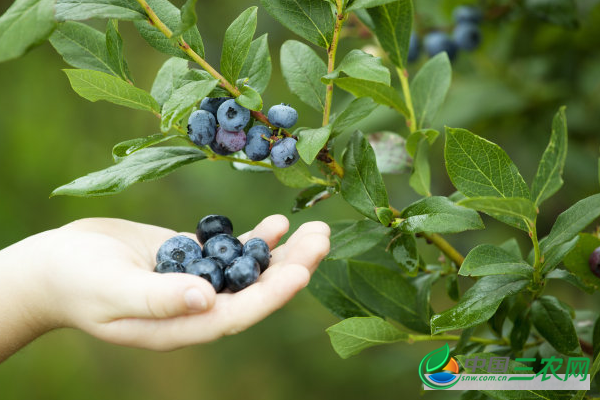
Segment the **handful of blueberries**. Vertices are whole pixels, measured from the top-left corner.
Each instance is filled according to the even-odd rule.
[[[199,110],[192,112],[188,121],[188,134],[191,140],[198,146],[204,146],[209,145],[214,152],[221,155],[229,155],[242,150],[250,160],[259,161],[266,159],[270,155],[272,163],[278,168],[285,168],[297,163],[299,156],[296,147],[296,139],[280,135],[281,129],[272,130],[263,125],[253,125],[246,134],[244,130],[251,120],[251,111],[236,103],[235,99],[227,97],[211,98],[207,97],[202,100]],[[268,112],[268,120],[274,127],[288,129],[297,123],[298,115],[296,110],[287,104],[280,104],[270,108]]]
[[[211,283],[217,293],[225,289],[237,292],[254,283],[262,272],[269,266],[271,256],[269,247],[265,241],[259,238],[250,239],[244,245],[232,235],[233,229],[232,223],[227,217],[218,215],[208,215],[200,220],[197,226],[196,234],[199,242],[203,245],[203,249],[193,240],[183,235],[179,235],[169,239],[161,245],[156,256],[157,265],[153,271],[161,273],[177,272],[182,273],[187,273],[202,277]]]

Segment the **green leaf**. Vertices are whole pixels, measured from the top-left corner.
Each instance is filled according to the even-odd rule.
[[[491,196],[496,197],[513,197],[530,198],[529,190],[517,168],[504,151],[499,146],[464,129],[446,128],[446,136],[445,155],[447,172],[454,186],[467,197]]]
[[[171,96],[164,104],[162,109],[161,126],[161,130],[164,134],[169,131],[174,123],[175,124],[196,105],[199,101],[205,97],[217,86],[218,82],[215,78],[211,80],[195,81],[188,83],[174,91]]]
[[[408,184],[419,194],[423,196],[431,196],[430,187],[431,181],[429,160],[428,157],[429,145],[427,140],[422,139],[417,150],[413,165],[413,170]]]
[[[320,78],[327,73],[327,66],[319,56],[308,46],[300,42],[292,40],[288,40],[281,47],[280,57],[282,73],[291,91],[295,94],[306,104],[310,106],[319,112],[323,111],[325,102],[326,86],[321,82]]]
[[[499,276],[485,276],[480,279],[468,290],[463,295],[457,305],[439,314],[433,316],[431,320],[432,334],[435,334],[451,330],[462,329],[477,325],[488,320],[493,315],[500,304],[505,298],[521,291],[529,284],[528,280],[516,275],[503,275]]]
[[[282,183],[287,186],[295,188],[305,188],[315,183],[313,178],[305,163],[300,160],[288,168],[280,168],[274,167],[273,172],[277,179]]]
[[[64,69],[74,91],[87,100],[94,102],[100,100],[104,100],[119,105],[131,108],[149,111],[159,114],[160,107],[151,95],[145,91],[135,87],[118,78],[103,72],[83,69]]]
[[[410,205],[402,211],[400,216],[402,220],[398,228],[404,232],[417,233],[422,232],[445,233],[455,233],[470,230],[483,229],[484,226],[478,214],[473,210],[457,205],[445,197],[439,196],[433,196],[424,198]]]
[[[375,155],[373,150],[366,139],[360,131],[356,131],[352,137],[343,158],[343,163],[345,171],[341,186],[341,192],[344,199],[359,212],[371,219],[378,221],[375,209],[378,207],[389,207],[386,188],[380,173],[377,168]]]
[[[567,125],[565,111],[565,107],[561,107],[555,116],[553,121],[551,139],[540,161],[536,175],[532,184],[531,197],[537,207],[545,200],[550,197],[559,190],[563,183],[562,175],[567,153]]]
[[[581,350],[576,332],[568,309],[559,300],[552,296],[542,296],[534,301],[531,306],[531,319],[538,332],[559,352],[568,355],[574,356],[581,355]]]
[[[458,202],[457,204],[483,212],[503,222],[527,232],[534,226],[537,216],[537,211],[533,202],[526,198],[521,198],[515,197],[507,198],[488,196],[476,197],[467,198]]]
[[[359,9],[365,8],[369,8],[374,7],[393,2],[394,0],[357,0],[349,2],[350,5],[346,9],[347,12]]]
[[[524,259],[523,258],[519,244],[515,237],[509,239],[502,243],[499,247],[516,258],[520,260]]]
[[[443,103],[450,86],[452,74],[452,68],[446,52],[442,52],[429,60],[423,65],[411,83],[410,86],[415,114],[417,119],[417,128],[421,129],[425,127],[431,126],[439,109]]]
[[[56,0],[55,11],[55,17],[57,21],[78,20],[85,20],[93,18],[102,18],[124,20],[142,20],[146,19],[146,15],[144,11],[138,3],[134,1],[124,0]]]
[[[351,128],[357,123],[371,114],[378,106],[371,98],[367,97],[355,99],[336,117],[332,124],[332,133],[331,137],[335,137],[350,128]]]
[[[519,258],[499,247],[487,244],[483,244],[478,246],[471,250],[465,259],[458,273],[464,276],[475,276],[498,275],[513,274],[522,276],[530,279],[533,273],[533,268]]]
[[[45,41],[55,28],[56,24],[54,17],[54,6],[55,0],[16,0],[0,18],[0,62],[20,57],[33,47]]]
[[[331,236],[331,249],[326,259],[347,259],[363,253],[372,248],[380,242],[390,233],[390,229],[370,220],[364,220],[356,222],[344,229],[336,233]]]
[[[376,57],[361,50],[356,49],[349,52],[342,60],[335,70],[328,74],[323,76],[322,82],[326,84],[342,76],[347,76],[365,80],[378,82],[390,86],[390,72],[383,64],[381,58]]]
[[[254,111],[258,111],[262,110],[263,102],[260,94],[253,88],[247,85],[245,85],[240,88],[241,95],[236,98],[236,102],[246,108]]]
[[[134,24],[142,37],[153,47],[157,50],[163,53],[193,61],[187,54],[177,47],[177,42],[172,38],[168,38],[147,20],[141,21],[135,20]],[[182,24],[180,10],[167,0],[147,0],[147,2],[164,24],[172,31],[176,30]],[[185,41],[195,53],[204,58],[204,49],[203,42],[197,27],[193,27],[186,32],[182,36]]]
[[[408,333],[403,332],[384,320],[378,317],[356,317],[344,320],[326,329],[331,341],[332,346],[341,358],[345,359],[360,352],[365,349],[373,346],[398,342],[401,341],[407,341],[409,337]]]
[[[238,75],[242,78],[247,78],[247,85],[252,87],[259,93],[263,93],[268,85],[272,73],[271,57],[269,51],[267,34],[264,34],[251,42],[248,54]]]
[[[596,290],[600,288],[600,278],[595,275],[590,271],[589,262],[589,258],[591,254],[596,248],[600,247],[600,239],[593,235],[586,233],[579,233],[579,239],[576,245],[566,256],[563,261],[566,268],[586,284]]]
[[[409,114],[408,110],[404,101],[394,88],[378,82],[370,81],[349,77],[335,79],[335,84],[344,90],[348,91],[357,97],[370,97],[377,103],[388,106],[394,109],[405,116]]]
[[[414,235],[408,234],[401,234],[400,236],[393,239],[389,246],[394,259],[408,274],[415,275],[419,268],[419,258],[416,241]]]
[[[460,290],[457,275],[451,274],[446,277],[445,284],[446,288],[446,292],[449,298],[455,302],[459,300],[460,296]]]
[[[437,130],[429,129],[423,129],[410,133],[406,140],[406,148],[410,156],[414,157],[421,139],[426,139],[429,145],[434,145],[433,144],[439,135],[439,133]]]
[[[367,309],[356,297],[353,290],[350,285],[347,262],[345,261],[323,261],[315,271],[309,283],[308,288],[312,295],[324,305],[331,313],[340,318],[348,318],[358,316],[372,316],[375,314]]]
[[[305,189],[299,193],[295,200],[294,205],[292,208],[292,213],[295,213],[305,209],[313,207],[317,202],[330,198],[332,194],[328,187],[320,185],[314,185]]]
[[[581,290],[586,292],[591,295],[599,286],[590,285],[586,284],[582,279],[566,270],[562,269],[555,269],[544,276],[548,279],[554,279],[561,280],[568,283]]]
[[[368,135],[368,140],[376,156],[377,167],[382,174],[400,174],[410,171],[412,160],[408,155],[405,146],[405,140],[398,134],[391,132],[379,132]]]
[[[391,208],[385,207],[377,207],[376,210],[376,214],[379,221],[383,226],[387,227],[391,226],[391,225],[394,220],[394,213]]]
[[[123,48],[123,41],[118,29],[118,20],[109,20],[106,33],[106,45],[108,53],[108,59],[112,69],[117,72],[120,77],[131,82],[132,80],[128,65],[124,57]]]
[[[297,150],[300,156],[307,164],[311,164],[322,148],[326,145],[331,133],[331,126],[328,125],[323,127],[312,129],[307,129],[301,130],[298,134]]]
[[[400,274],[382,266],[351,260],[348,264],[351,285],[357,297],[361,302],[382,315],[393,319],[401,323],[408,328],[420,332],[429,332],[429,326],[416,311],[416,289]]]
[[[261,0],[261,3],[269,14],[287,28],[307,40],[315,44],[324,48],[328,48],[333,38],[334,23],[335,19],[330,4],[322,0]]]
[[[450,354],[450,350],[447,343],[441,347],[431,352],[423,359],[427,359],[425,366],[425,370],[428,372],[432,372],[443,367],[443,366],[447,364]]]
[[[579,237],[575,236],[574,238],[567,242],[553,248],[546,252],[543,257],[542,268],[542,274],[546,273],[550,271],[556,267],[578,243]],[[528,259],[532,264],[534,257],[533,248]]]
[[[222,50],[221,61],[221,74],[230,82],[236,82],[250,49],[251,42],[257,25],[257,7],[250,7],[240,14],[232,23],[228,28],[225,34]]]
[[[533,14],[542,19],[550,22],[554,24],[561,25],[571,29],[579,27],[577,4],[574,0],[526,0],[524,3],[526,9]]]
[[[272,168],[244,163],[243,162],[233,161],[231,165],[233,169],[246,172],[272,172]],[[248,158],[243,151],[240,151],[231,156],[238,160],[248,160]],[[263,163],[270,164],[270,160],[268,158],[262,161]]]
[[[180,86],[180,83],[184,76],[189,72],[188,63],[186,60],[176,57],[171,57],[164,63],[158,72],[152,86],[151,94],[161,106],[169,99],[176,88]]]
[[[181,22],[173,32],[173,37],[177,37],[183,34],[196,25],[197,21],[197,17],[195,9],[196,4],[197,0],[186,0],[182,7],[180,11],[180,18]]]
[[[407,58],[413,18],[413,8],[411,0],[400,0],[391,3],[368,9],[367,11],[373,22],[374,32],[383,49],[389,54],[390,60],[395,65],[400,68],[404,68]]]
[[[157,179],[187,164],[206,158],[205,154],[198,149],[191,147],[157,147],[155,148],[147,148],[136,152],[114,165],[106,169],[88,174],[54,190],[50,196],[65,195],[87,197],[109,195],[121,192],[135,183]]]
[[[512,329],[510,333],[510,340],[511,348],[515,351],[521,351],[525,345],[530,335],[531,328],[532,324],[529,316],[530,310],[529,306],[526,308],[521,310],[515,317]]]
[[[181,135],[170,135],[166,136],[162,134],[155,134],[146,137],[133,139],[118,143],[113,147],[112,152],[113,158],[115,162],[119,162],[122,159],[144,148],[170,140],[174,138],[181,138]]]
[[[416,311],[420,316],[423,322],[428,325],[433,311],[431,307],[431,288],[434,283],[438,281],[441,275],[438,271],[431,273],[423,274],[415,278],[412,282],[417,289],[416,304]]]

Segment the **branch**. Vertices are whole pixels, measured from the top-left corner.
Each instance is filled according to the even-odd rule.
[[[407,124],[411,133],[416,131],[417,129],[416,117],[412,100],[408,78],[408,72],[405,68],[403,69],[397,67],[396,69],[400,80],[403,93],[405,100],[409,113]]]

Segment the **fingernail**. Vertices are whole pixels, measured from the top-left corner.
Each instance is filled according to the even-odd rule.
[[[205,310],[207,307],[207,302],[204,296],[200,290],[196,288],[191,288],[185,291],[184,297],[187,307],[192,310],[201,311]]]

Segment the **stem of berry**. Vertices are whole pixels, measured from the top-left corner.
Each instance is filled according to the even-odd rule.
[[[408,78],[408,72],[405,68],[401,68],[397,67],[396,69],[399,77],[403,93],[405,99],[406,105],[409,111],[409,118],[407,124],[411,133],[416,131],[417,129],[416,117],[412,100]]]
[[[542,263],[541,258],[541,254],[537,232],[536,222],[534,220],[533,224],[528,224],[530,232],[529,233],[533,245],[534,251],[534,262],[533,283],[538,284],[541,280],[541,265]]]
[[[408,342],[411,343],[422,341],[458,341],[461,337],[458,335],[420,335],[410,334],[409,337]],[[498,339],[493,339],[478,337],[470,337],[469,341],[486,345],[507,345],[508,341],[504,338]]]

